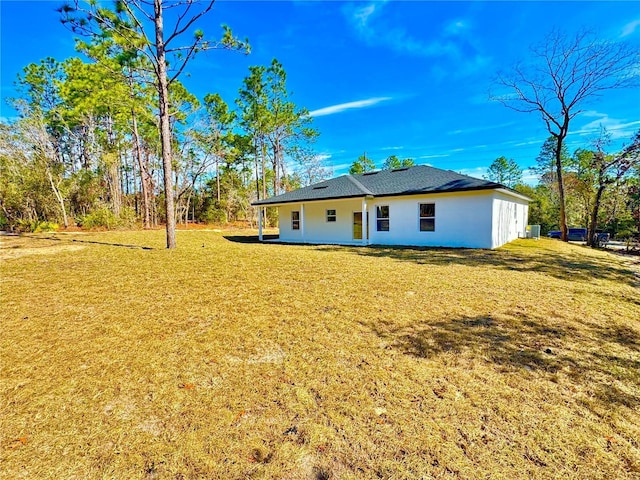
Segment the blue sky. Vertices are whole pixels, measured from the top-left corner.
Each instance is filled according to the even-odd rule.
[[[481,177],[494,159],[502,155],[515,159],[524,169],[532,165],[547,134],[539,115],[514,112],[488,99],[493,78],[516,62],[527,59],[529,46],[540,41],[553,27],[571,34],[582,28],[594,29],[603,40],[623,40],[640,46],[640,2],[423,2],[419,1],[331,2],[266,1],[252,2],[221,0],[199,26],[209,38],[219,36],[221,24],[228,24],[237,36],[249,38],[253,52],[247,56],[232,52],[214,51],[199,55],[187,68],[189,75],[180,78],[199,99],[208,93],[218,92],[232,104],[250,65],[266,65],[275,57],[285,66],[294,102],[312,112],[315,126],[321,133],[315,148],[336,175],[344,173],[355,159],[365,151],[380,167],[387,156],[412,157],[416,162]],[[49,56],[60,60],[75,55],[73,35],[60,24],[55,9],[61,1],[1,1],[0,6],[1,36],[0,40],[1,116],[9,119],[16,114],[4,101],[16,94],[13,83],[24,66]],[[586,106],[585,112],[574,120],[568,143],[570,150],[587,146],[603,124],[613,134],[615,150],[640,127],[640,90],[609,91]]]

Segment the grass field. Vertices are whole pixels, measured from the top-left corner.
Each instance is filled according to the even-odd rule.
[[[640,479],[640,280],[636,263],[613,254],[550,240],[519,240],[496,251],[299,246],[255,243],[242,232],[178,231],[178,250],[165,251],[163,231],[1,237],[0,386],[0,478],[66,479],[70,478],[131,479],[255,478],[274,479]]]

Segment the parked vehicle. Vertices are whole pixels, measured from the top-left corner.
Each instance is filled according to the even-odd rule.
[[[568,241],[586,241],[587,237],[587,228],[568,228]],[[610,240],[610,234],[606,232],[597,232],[596,243],[600,245],[608,243]],[[552,231],[548,232],[548,238],[552,238],[561,239],[561,231]]]
[[[568,228],[568,241],[586,241],[587,235],[587,228]],[[547,233],[549,238],[554,238],[561,239],[561,231],[551,231]]]

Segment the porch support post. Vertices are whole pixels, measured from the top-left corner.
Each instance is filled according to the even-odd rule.
[[[258,212],[258,219],[259,241],[263,241],[263,224],[262,226],[263,220],[263,207],[259,205]]]
[[[369,241],[368,236],[368,232],[367,209],[367,201],[366,197],[363,197],[362,202],[362,245],[368,245]]]
[[[305,214],[304,203],[301,203],[300,212],[300,224],[301,236],[301,240],[304,244],[305,238]]]

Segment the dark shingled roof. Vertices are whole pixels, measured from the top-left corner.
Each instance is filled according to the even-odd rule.
[[[368,196],[379,197],[422,194],[444,192],[452,192],[506,188],[500,184],[467,176],[450,171],[421,165],[413,167],[379,171],[353,175],[345,175],[325,181],[253,203],[253,205],[267,205],[308,201],[360,197]]]

